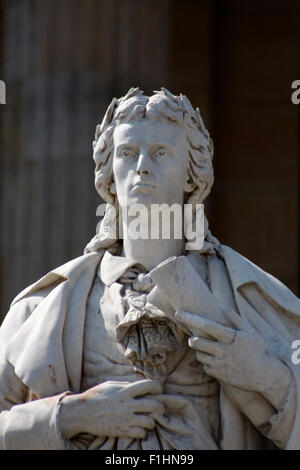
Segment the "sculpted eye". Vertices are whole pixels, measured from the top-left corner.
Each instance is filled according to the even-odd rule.
[[[119,156],[124,157],[130,157],[135,155],[135,152],[133,150],[126,148],[124,149],[123,149],[119,152]]]
[[[157,157],[165,157],[169,155],[168,151],[166,150],[168,149],[160,148],[158,149],[154,152],[154,156]]]

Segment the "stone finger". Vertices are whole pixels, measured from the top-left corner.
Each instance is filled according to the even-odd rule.
[[[196,357],[199,362],[205,365],[212,366],[213,366],[214,362],[214,357],[208,354],[197,351],[196,352]]]
[[[135,397],[144,395],[149,394],[157,394],[162,393],[162,386],[159,382],[155,382],[151,380],[141,380],[143,381],[136,382],[127,386],[126,388],[128,392],[131,397]]]
[[[233,336],[235,330],[221,325],[213,321],[205,319],[205,318],[199,315],[184,311],[181,310],[175,313],[175,317],[186,324],[193,333],[198,336],[209,336],[225,343],[230,343]]]
[[[190,347],[197,350],[198,351],[206,353],[217,357],[221,357],[223,355],[222,350],[222,346],[217,342],[216,341],[198,337],[191,337],[188,342],[189,342]]]
[[[133,412],[161,414],[160,415],[164,414],[165,409],[162,403],[159,402],[155,400],[147,399],[141,399],[139,398],[134,400],[133,408]]]
[[[140,427],[144,429],[147,429],[152,430],[153,429],[155,425],[155,421],[152,417],[143,415],[135,415],[134,419],[132,420],[132,424],[138,427]]]

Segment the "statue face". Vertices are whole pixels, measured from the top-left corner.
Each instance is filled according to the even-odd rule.
[[[187,176],[188,155],[186,133],[184,128],[176,124],[153,121],[149,119],[119,124],[114,131],[114,147],[113,170],[117,195],[122,208],[121,196],[127,198],[127,204],[138,203],[148,205],[165,203],[171,205],[175,203],[183,204],[184,189]]]

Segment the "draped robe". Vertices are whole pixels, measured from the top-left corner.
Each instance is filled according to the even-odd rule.
[[[0,330],[0,449],[40,449],[113,448],[114,441],[103,436],[85,439],[83,435],[68,442],[61,434],[59,423],[59,411],[62,399],[66,393],[79,393],[82,389],[84,366],[84,343],[88,301],[104,252],[87,254],[75,259],[52,271],[19,294],[14,300]],[[292,372],[293,380],[288,394],[278,410],[274,411],[268,422],[254,427],[243,409],[220,387],[218,393],[219,428],[217,437],[212,434],[199,409],[197,419],[193,415],[194,404],[181,390],[177,395],[177,400],[166,415],[157,424],[162,449],[262,449],[269,448],[300,449],[299,395],[300,381],[298,367],[291,363],[292,341],[300,338],[300,300],[280,282],[228,247],[220,245],[215,255],[193,255],[190,259],[199,275],[205,276],[209,288],[223,309],[232,308],[246,319],[261,334],[274,355],[286,364]],[[155,440],[147,439],[137,446],[129,442],[119,443],[119,448],[156,448]],[[175,394],[165,386],[164,395]],[[137,380],[141,380],[142,376],[137,373]]]

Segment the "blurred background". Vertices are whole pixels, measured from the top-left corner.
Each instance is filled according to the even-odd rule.
[[[140,86],[147,95],[163,86],[176,94],[183,93],[199,108],[215,144],[215,183],[206,205],[211,230],[215,236],[281,280],[296,294],[300,295],[299,250],[299,203],[300,107],[291,103],[291,83],[300,78],[300,0],[227,0],[0,0],[0,79],[6,82],[6,105],[0,105],[1,230],[0,235],[0,319],[4,317],[13,298],[17,293],[53,268],[81,254],[86,244],[94,235],[97,222],[96,207],[101,202],[94,188],[93,177],[92,143],[96,126],[114,96],[120,97],[132,86]]]

